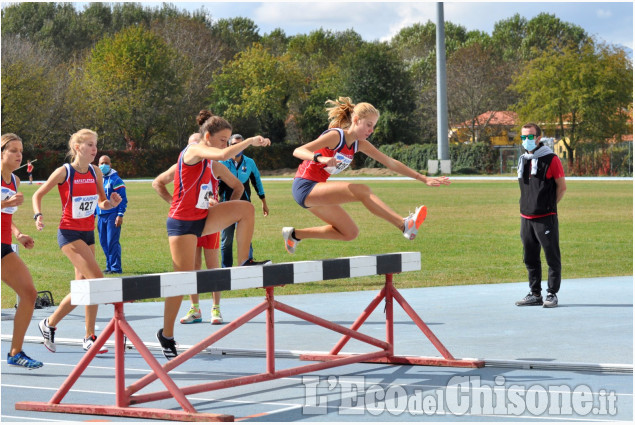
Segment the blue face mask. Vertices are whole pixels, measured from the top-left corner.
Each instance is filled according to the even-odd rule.
[[[535,140],[528,140],[528,139],[524,141],[523,140],[522,145],[526,150],[530,152],[534,150],[536,147],[536,145]]]
[[[99,169],[101,170],[104,175],[108,173],[111,169],[109,165],[107,164],[101,164],[103,165],[99,165]]]

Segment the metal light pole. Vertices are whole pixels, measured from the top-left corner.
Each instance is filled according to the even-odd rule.
[[[436,48],[436,63],[437,85],[437,122],[438,160],[449,160],[448,133],[448,118],[447,95],[446,63],[445,46],[444,13],[443,2],[437,2]]]

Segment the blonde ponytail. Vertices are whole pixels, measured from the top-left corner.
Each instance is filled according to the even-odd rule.
[[[340,128],[345,129],[351,126],[353,115],[364,118],[370,116],[374,116],[379,117],[379,111],[372,105],[366,102],[362,102],[355,105],[349,97],[339,97],[336,101],[327,99],[326,104],[331,106],[327,107],[329,123],[329,128]]]

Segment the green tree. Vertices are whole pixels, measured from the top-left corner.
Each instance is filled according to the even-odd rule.
[[[304,77],[300,96],[292,106],[293,122],[297,124],[299,131],[294,139],[296,143],[302,144],[314,139],[326,128],[328,124],[325,103],[327,99],[334,99],[344,93],[342,80],[339,71],[342,66],[341,59],[353,54],[365,44],[360,35],[352,30],[337,32],[320,29],[305,35],[295,35],[289,42],[288,52],[297,65]]]
[[[470,129],[473,142],[487,141],[485,137],[491,114],[486,122],[478,122],[477,117],[485,112],[506,110],[510,103],[507,88],[511,83],[512,72],[506,63],[498,60],[496,55],[488,48],[479,43],[474,43],[456,51],[447,63],[447,79],[449,119],[451,123],[471,122]]]
[[[218,20],[212,27],[212,35],[223,43],[222,55],[225,60],[231,60],[236,54],[245,50],[250,47],[253,43],[260,42],[259,28],[251,19],[240,17],[237,18],[223,19]]]
[[[387,143],[403,142],[409,144],[418,140],[415,124],[410,118],[415,108],[415,96],[410,77],[403,63],[395,51],[385,43],[369,43],[357,50],[354,54],[342,61],[343,65],[340,70],[340,77],[342,81],[342,95],[351,97],[354,102],[369,102],[380,110],[381,115],[372,138],[374,144],[379,145]]]
[[[210,98],[212,111],[225,117],[242,133],[259,132],[275,141],[283,141],[285,137],[285,122],[289,113],[289,103],[297,93],[301,76],[294,62],[286,55],[275,57],[260,44],[255,45],[238,54],[235,59],[226,64],[215,78],[210,86],[213,92]]]
[[[68,58],[75,52],[88,47],[92,41],[87,28],[80,19],[72,3],[50,3],[23,2],[14,4],[2,9],[2,35],[14,34],[34,42],[47,49],[54,49],[63,58]]]
[[[390,44],[395,50],[403,61],[409,73],[409,77],[412,82],[415,95],[416,106],[412,114],[412,122],[418,134],[418,139],[426,142],[435,143],[436,139],[437,114],[436,105],[436,24],[430,21],[424,24],[418,23],[402,29],[391,39]],[[457,50],[468,44],[480,41],[484,44],[488,38],[486,34],[476,31],[467,31],[464,27],[446,21],[445,26],[445,38],[446,56],[449,60]]]
[[[576,25],[562,21],[553,14],[541,13],[529,21],[517,14],[508,19],[497,22],[492,33],[492,41],[502,58],[506,61],[523,62],[534,58],[543,52],[559,46],[568,46],[575,45],[580,46],[588,41],[588,36],[582,28]]]
[[[153,138],[164,133],[170,125],[174,112],[175,98],[179,96],[182,85],[180,74],[174,66],[178,61],[173,58],[178,54],[166,44],[161,38],[142,26],[133,26],[113,36],[102,39],[92,50],[85,67],[85,87],[96,115],[102,124],[106,141],[113,147],[121,147],[118,143],[124,140],[129,147],[145,148],[150,146]]]
[[[278,56],[282,55],[286,53],[290,37],[286,36],[285,32],[281,28],[276,28],[271,32],[262,37],[261,44],[274,55]]]
[[[298,103],[297,114],[294,114],[295,121],[299,128],[299,133],[294,141],[298,144],[303,144],[315,139],[328,127],[328,116],[326,110],[326,101],[330,99],[335,99],[343,93],[345,93],[339,67],[335,64],[331,64],[326,68],[321,71],[318,77],[311,81],[310,88],[307,92],[302,102]]]
[[[332,64],[338,61],[341,57],[352,54],[364,44],[361,36],[352,30],[340,32],[336,32],[320,29],[311,32],[307,35],[296,35],[290,39],[289,44],[288,51],[292,58],[297,61],[303,72],[310,78],[317,78],[321,72]]]
[[[176,17],[157,22],[153,25],[152,30],[160,36],[179,55],[172,55],[173,62],[170,67],[178,70],[178,75],[182,82],[182,89],[179,94],[174,96],[172,121],[167,130],[166,136],[167,142],[179,146],[184,146],[190,134],[198,129],[195,118],[198,113],[207,103],[212,91],[208,85],[222,65],[222,57],[220,53],[221,42],[214,37],[209,26],[205,23],[198,20],[184,17]]]
[[[47,146],[54,149],[65,142],[59,140],[61,135],[68,134],[65,119],[67,115],[64,106],[69,80],[65,65],[59,62],[53,53],[29,41],[12,35],[2,36],[1,93],[2,115],[2,133],[13,132],[21,136],[25,142],[25,147]]]
[[[560,136],[569,138],[565,143],[568,154],[569,164],[573,165],[573,151],[581,140],[602,142],[622,134],[629,129],[632,135],[632,122],[629,126],[625,111],[632,105],[633,89],[633,77],[632,62],[624,50],[604,45],[596,45],[591,42],[580,47],[572,46],[549,50],[531,61],[514,78],[513,89],[518,92],[521,98],[515,108],[522,122],[531,121],[543,123],[545,127],[557,131]]]

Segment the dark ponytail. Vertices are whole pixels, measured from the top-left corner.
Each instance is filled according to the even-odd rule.
[[[210,133],[210,135],[216,134],[218,132],[227,129],[231,131],[233,127],[224,118],[214,115],[211,111],[207,110],[201,110],[197,117],[197,122],[200,127],[200,132],[202,137],[204,137],[206,133]]]

